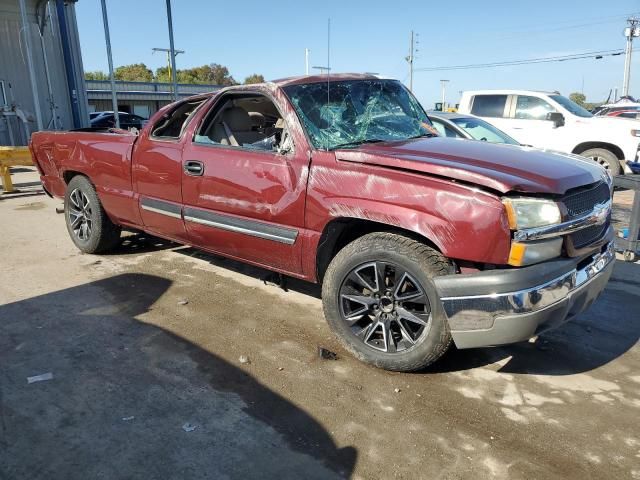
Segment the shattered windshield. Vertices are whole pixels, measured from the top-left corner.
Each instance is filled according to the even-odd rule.
[[[327,83],[319,83],[289,86],[284,88],[296,111],[314,147],[318,149],[330,149],[356,147],[361,144],[385,141],[394,141],[434,135],[430,121],[419,103],[400,82],[393,80],[357,80],[330,82],[329,87],[329,95],[327,95]]]

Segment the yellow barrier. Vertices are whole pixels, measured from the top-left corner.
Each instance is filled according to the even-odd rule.
[[[15,166],[29,166],[33,165],[32,159],[28,147],[14,147],[0,146],[0,180],[1,178],[4,193],[11,193],[15,191],[11,179],[10,167]]]

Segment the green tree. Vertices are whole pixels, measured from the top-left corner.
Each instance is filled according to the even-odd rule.
[[[114,72],[114,76],[116,80],[129,81],[151,82],[153,79],[153,73],[144,63],[139,63],[137,64],[126,65],[117,67]]]
[[[226,86],[236,85],[238,82],[231,76],[227,67],[217,64],[213,63],[208,65],[208,72],[207,76],[208,82],[215,85]]]
[[[245,78],[244,83],[245,84],[252,84],[261,83],[265,82],[264,76],[260,74],[255,74],[255,73]]]
[[[229,73],[228,68],[218,64],[211,64],[183,69],[178,69],[176,75],[178,83],[197,84],[210,84],[226,86],[238,84],[235,80]],[[161,67],[155,70],[155,79],[159,82],[172,82],[168,67]]]
[[[574,92],[569,95],[570,99],[574,102],[581,106],[585,107],[586,103],[586,96],[582,93],[578,92]]]
[[[97,70],[95,71],[89,71],[85,72],[85,79],[88,80],[108,80],[109,78],[108,74],[102,71]]]
[[[160,67],[155,70],[154,79],[156,82],[169,83],[171,82],[171,80],[168,67]]]

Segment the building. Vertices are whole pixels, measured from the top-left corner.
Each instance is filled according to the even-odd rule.
[[[162,107],[174,101],[173,97],[172,84],[152,82],[137,82],[115,81],[118,111],[136,114],[144,118],[148,118]],[[113,111],[110,81],[95,80],[85,80],[89,111]],[[215,91],[222,87],[214,85],[188,84],[178,84],[178,98],[184,98],[201,93]]]
[[[44,129],[67,129],[88,126],[88,115],[82,63],[74,5],[76,0],[0,0],[0,145],[27,145],[31,132]]]

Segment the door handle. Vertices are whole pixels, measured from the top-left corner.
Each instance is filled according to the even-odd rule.
[[[187,175],[196,176],[202,176],[204,172],[204,166],[202,162],[190,160],[191,161],[185,161],[184,166],[184,170]]]

